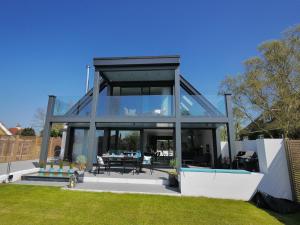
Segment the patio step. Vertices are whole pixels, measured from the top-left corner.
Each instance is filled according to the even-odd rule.
[[[48,182],[46,181],[53,182],[69,182],[69,177],[65,176],[40,176],[36,173],[34,174],[29,174],[21,176],[21,180],[32,181],[44,181]]]
[[[106,183],[110,183],[129,184],[139,184],[158,185],[167,185],[169,184],[168,180],[164,178],[160,179],[144,179],[138,178],[140,179],[134,178],[118,178],[100,177],[94,177],[84,176],[83,181],[83,182],[87,182]]]

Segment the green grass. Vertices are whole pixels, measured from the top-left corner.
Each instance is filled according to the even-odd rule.
[[[270,225],[281,224],[277,218],[265,211],[259,209],[248,202],[203,198],[162,196],[148,195],[122,194],[100,193],[69,191],[54,187],[50,187],[4,184],[0,186],[0,225],[11,224],[36,224],[40,225],[47,224],[65,224],[63,225],[90,224],[137,225],[146,224],[153,225],[158,224],[183,225],[187,224],[208,225],[228,224],[232,225],[265,224]],[[299,213],[294,222],[299,221]],[[291,219],[290,224],[295,224]],[[283,220],[287,218],[280,218]]]

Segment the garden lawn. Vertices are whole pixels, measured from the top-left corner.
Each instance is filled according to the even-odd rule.
[[[180,225],[191,224],[202,224],[209,225],[228,224],[232,225],[237,224],[243,225],[252,224],[264,224],[271,225],[282,224],[277,219],[265,211],[259,209],[248,202],[227,200],[203,198],[163,196],[154,195],[122,194],[70,191],[54,187],[5,184],[0,184],[0,224],[23,224],[36,224],[40,225],[47,224],[62,224],[66,225],[75,224],[92,224],[135,225],[147,224],[151,225],[160,224]]]

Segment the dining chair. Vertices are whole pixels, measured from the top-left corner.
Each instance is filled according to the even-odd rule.
[[[152,156],[145,156],[143,158],[142,165],[143,167],[147,167],[150,169],[150,173],[152,176],[153,171]]]
[[[110,172],[110,170],[109,161],[103,160],[103,158],[101,156],[97,156],[97,173],[100,174],[101,166],[105,168],[103,169],[106,170],[109,174]]]

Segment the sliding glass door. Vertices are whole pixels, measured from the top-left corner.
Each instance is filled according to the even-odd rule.
[[[117,150],[132,151],[136,151],[141,149],[140,146],[140,131],[138,130],[112,130],[110,131],[109,150]]]

